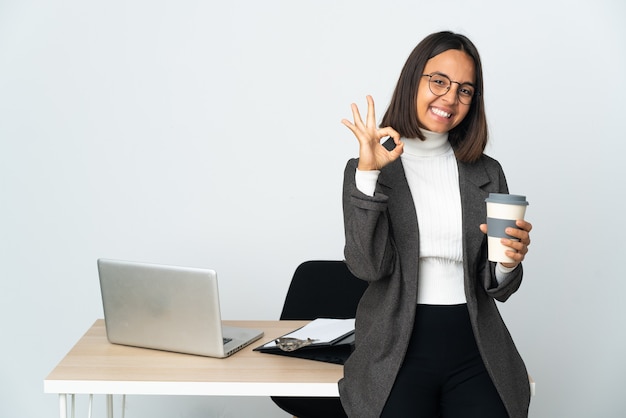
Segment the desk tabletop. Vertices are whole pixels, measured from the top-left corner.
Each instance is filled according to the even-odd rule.
[[[257,352],[252,349],[304,325],[309,321],[223,321],[227,325],[262,329],[265,335],[259,340],[228,358],[220,359],[110,344],[106,337],[104,320],[98,319],[94,324],[44,380],[44,393],[178,395],[261,396],[338,396],[337,382],[343,375],[343,367],[339,365]]]

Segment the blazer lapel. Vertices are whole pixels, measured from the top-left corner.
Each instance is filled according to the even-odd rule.
[[[407,246],[402,250],[413,251],[417,262],[419,254],[419,230],[416,211],[412,195],[407,182],[402,162],[400,158],[383,168],[379,177],[379,183],[381,187],[381,192],[385,194],[389,197],[388,210],[391,218],[394,222],[392,226],[393,231],[397,238],[397,242],[407,243]],[[394,140],[390,138],[382,144],[389,150],[395,148]]]
[[[479,162],[471,163],[458,162],[459,176],[459,181],[462,209],[464,258],[466,261],[466,272],[470,274],[475,271],[475,264],[482,247],[483,240],[487,240],[485,236],[479,229],[479,225],[486,222],[486,209],[485,200],[490,193],[483,188],[491,181],[482,160],[477,161]]]
[[[379,179],[379,184],[381,188],[381,192],[389,196],[388,207],[390,218],[394,222],[391,226],[397,242],[407,243],[407,246],[402,250],[414,251],[414,258],[417,262],[419,254],[419,230],[417,216],[413,199],[406,179],[404,169],[400,158],[387,166],[382,170]]]

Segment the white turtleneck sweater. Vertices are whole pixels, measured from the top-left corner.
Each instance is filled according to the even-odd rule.
[[[404,151],[401,158],[407,180],[414,202],[419,226],[420,242],[418,287],[417,304],[448,305],[466,303],[464,287],[462,235],[462,216],[457,162],[451,146],[448,141],[448,135],[422,130],[427,140],[401,138],[404,145]],[[358,189],[365,194],[373,196],[380,171],[361,171],[357,169],[355,180]],[[495,271],[498,282],[502,281],[509,270],[501,266]]]

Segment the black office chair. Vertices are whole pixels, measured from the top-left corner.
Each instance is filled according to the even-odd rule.
[[[282,320],[311,320],[319,317],[347,319],[355,317],[358,303],[368,284],[352,275],[343,261],[307,261],[298,266],[294,274],[287,293],[280,318]],[[347,418],[338,397],[282,397],[272,396],[272,400],[282,409],[298,418]]]

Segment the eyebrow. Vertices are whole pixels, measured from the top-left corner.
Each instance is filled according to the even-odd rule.
[[[444,76],[448,78],[451,82],[456,83],[462,85],[469,85],[475,88],[477,88],[476,87],[475,83],[469,82],[460,82],[452,80],[452,78],[443,72],[436,71],[431,73],[432,74],[436,74]]]

